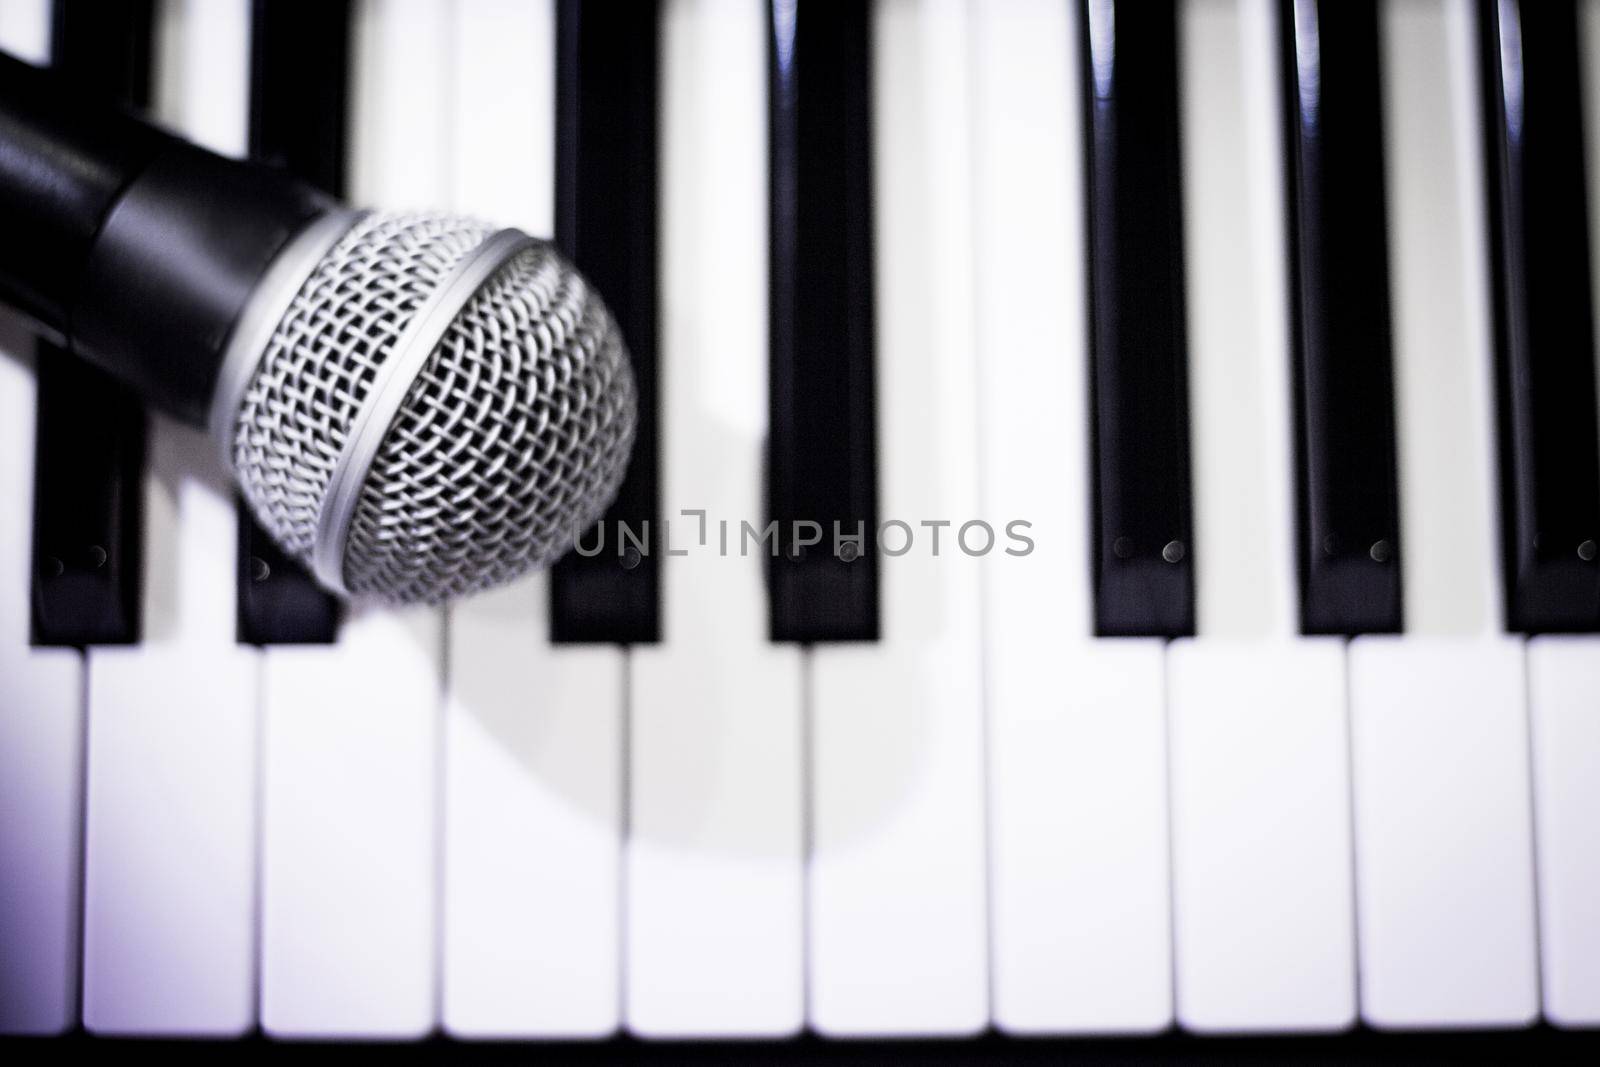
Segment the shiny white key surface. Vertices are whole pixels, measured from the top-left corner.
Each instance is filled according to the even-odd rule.
[[[978,505],[976,380],[967,8],[960,2],[895,2],[879,4],[872,12],[878,423],[881,517],[909,523],[920,543],[902,557],[881,556],[881,641],[874,645],[820,647],[811,654],[813,851],[810,874],[811,1023],[825,1034],[969,1033],[988,1020],[982,682],[980,672],[979,563],[954,548],[955,526],[942,531],[940,556],[931,556],[932,533],[921,521],[975,519]]]
[[[1600,637],[1536,637],[1528,643],[1527,662],[1533,760],[1538,898],[1544,1016],[1555,1025],[1577,1027],[1600,1026],[1600,832],[1595,823],[1600,806]]]
[[[1523,709],[1523,647],[1518,638],[1482,639],[1467,657],[1444,641],[1370,637],[1354,642],[1350,650],[1351,726],[1363,1019],[1378,1027],[1517,1025],[1531,1021],[1538,1012],[1527,725]]]
[[[1346,1027],[1355,1015],[1355,975],[1343,649],[1339,642],[1296,638],[1284,241],[1274,13],[1264,0],[1192,0],[1181,7],[1182,107],[1195,487],[1197,639],[1172,642],[1168,659],[1175,977],[1178,1022],[1196,1031],[1310,1030]]]
[[[740,520],[761,524],[762,444],[766,429],[766,43],[764,6],[735,0],[671,0],[663,13],[662,130],[663,509],[675,543],[692,554],[668,557],[657,540],[664,581],[665,641],[632,652],[630,695],[629,832],[626,879],[625,1019],[630,1029],[645,1035],[791,1034],[802,1022],[802,767],[799,653],[768,642],[761,548],[739,557]],[[730,556],[718,558],[715,525],[699,548],[697,522],[679,509],[707,509],[710,521],[730,521]]]
[[[621,730],[623,707],[623,656],[616,648],[549,645],[547,577],[539,575],[461,602],[450,610],[445,752],[443,1026],[461,1036],[599,1036],[616,1029],[620,1003]],[[456,208],[546,236],[552,231],[554,157],[554,4],[474,0],[455,5]]]
[[[1245,643],[1174,642],[1169,655],[1174,920],[1178,1022],[1186,1028],[1204,1031],[1337,1029],[1354,1018],[1355,993],[1344,677],[1344,656],[1337,640],[1307,640],[1260,647]]]
[[[273,647],[263,652],[264,757],[261,1022],[274,1035],[417,1036],[433,1028],[437,1009],[441,711],[442,622],[437,611],[353,610],[333,646]],[[448,198],[451,58],[442,46],[450,39],[452,5],[441,0],[359,4],[355,16],[353,149],[354,200],[386,207],[438,206]]]
[[[9,314],[0,321],[0,498],[13,503],[0,514],[0,572],[5,594],[0,600],[0,1034],[63,1032],[73,1025],[77,1002],[81,800],[82,669],[80,656],[72,650],[29,647],[29,604],[32,507],[35,411],[34,338]],[[23,54],[43,33],[31,34],[13,6],[0,21],[0,47]]]
[[[149,426],[143,640],[135,646],[94,648],[88,652],[88,732],[85,849],[83,1022],[101,1033],[238,1034],[254,1025],[257,807],[257,654],[233,641],[236,520],[226,473],[205,434],[158,417]],[[245,143],[248,4],[174,3],[158,7],[156,97],[162,119],[218,151],[240,153]]]
[[[985,564],[987,685],[993,1019],[1002,1029],[1017,1033],[1150,1031],[1170,1023],[1171,999],[1163,649],[1159,641],[1090,641],[1087,425],[1079,82],[1068,6],[1046,0],[973,5],[976,256],[984,513],[994,520],[1027,519],[1037,546],[1026,558],[993,554]]]

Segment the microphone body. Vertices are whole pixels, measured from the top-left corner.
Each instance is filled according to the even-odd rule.
[[[191,424],[206,424],[226,342],[267,268],[299,232],[339,206],[334,200],[279,170],[220,157],[132,116],[85,97],[65,79],[0,53],[0,216],[9,232],[0,244],[0,299],[29,317],[40,331],[126,382],[153,404]]]
[[[134,387],[150,404],[212,432],[256,518],[288,554],[304,562],[329,589],[393,601],[438,603],[507,581],[557,559],[605,512],[625,474],[636,426],[636,390],[621,334],[602,300],[548,242],[449,213],[357,212],[277,169],[220,157],[138,118],[84,98],[65,79],[0,54],[0,301],[18,308],[42,331]]]

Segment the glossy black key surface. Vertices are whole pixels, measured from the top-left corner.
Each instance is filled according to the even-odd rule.
[[[585,531],[578,544],[593,555],[570,552],[551,571],[551,636],[557,642],[651,643],[659,640],[661,524],[658,473],[657,353],[658,319],[657,238],[657,157],[659,5],[652,0],[621,5],[579,0],[561,0],[557,13],[557,123],[556,242],[603,296],[619,323],[630,354],[638,390],[639,419],[634,451],[618,496],[597,530]],[[618,536],[620,523],[641,537],[649,530],[650,551],[642,555]]]
[[[1173,0],[1086,0],[1081,7],[1087,170],[1091,392],[1093,435],[1095,629],[1102,636],[1174,636],[1192,634],[1194,625],[1182,209],[1176,12]]]
[[[1344,634],[1399,631],[1402,621],[1394,402],[1389,297],[1377,0],[1285,0],[1280,6],[1287,188],[1291,344],[1295,399],[1297,538],[1303,633]]]
[[[770,230],[768,518],[778,522],[778,555],[769,560],[770,634],[775,641],[875,640],[878,635],[878,573],[870,538],[852,536],[877,527],[873,354],[873,269],[870,101],[870,5],[864,0],[825,5],[775,2],[769,6]]]
[[[37,353],[38,374],[31,607],[32,639],[40,645],[76,646],[135,642],[140,634],[140,584],[143,550],[143,483],[145,417],[140,403],[125,387],[50,342],[41,341]],[[150,0],[107,5],[86,0],[57,0],[53,8],[52,63],[89,92],[131,107],[146,107],[150,95],[153,17]]]
[[[334,0],[313,4],[281,0],[255,0],[252,8],[249,141],[252,157],[279,165],[336,196],[344,193],[349,91],[350,7],[348,0]],[[240,500],[238,504],[237,639],[245,644],[330,643],[336,635],[340,614],[338,599],[322,589],[299,563],[281,552]]]
[[[1600,209],[1587,203],[1578,23],[1574,0],[1515,2],[1481,3],[1479,21],[1487,155],[1486,168],[1494,307],[1503,561],[1508,629],[1521,632],[1600,631],[1600,434],[1597,430],[1595,340],[1586,212]]]

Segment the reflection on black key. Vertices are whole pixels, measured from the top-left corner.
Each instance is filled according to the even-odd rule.
[[[31,623],[35,644],[74,646],[133,642],[139,638],[139,593],[143,540],[143,468],[145,419],[138,401],[118,383],[52,344],[41,342],[37,356],[38,376]],[[150,93],[153,15],[150,0],[108,5],[79,0],[56,0],[52,36],[53,64],[90,92],[132,107],[145,107]]]
[[[600,531],[587,531],[578,543],[593,555],[571,552],[551,569],[551,636],[557,642],[651,643],[659,640],[661,520],[659,508],[656,390],[657,305],[657,87],[659,11],[654,1],[624,5],[562,0],[557,13],[557,141],[556,238],[560,247],[599,291],[617,319],[628,347],[638,388],[639,417],[636,442],[627,475]],[[648,529],[652,551],[642,556],[617,535],[621,523],[641,538]]]
[[[1508,629],[1523,632],[1600,630],[1600,436],[1597,432],[1595,347],[1586,212],[1600,207],[1586,202],[1578,30],[1574,0],[1515,2],[1481,3],[1479,23],[1484,97],[1496,352],[1504,578]]]
[[[1280,9],[1288,190],[1288,233],[1297,464],[1297,532],[1303,632],[1341,634],[1399,631],[1402,622],[1396,464],[1383,161],[1382,109],[1376,0],[1285,0]]]
[[[769,565],[771,638],[778,641],[875,640],[878,634],[877,565],[870,538],[844,539],[877,526],[874,423],[869,3],[861,0],[827,6],[775,2],[770,5],[770,440],[768,454],[768,518],[778,522],[778,554]]]
[[[1082,64],[1086,116],[1090,323],[1094,461],[1096,630],[1103,636],[1174,636],[1191,634],[1194,627],[1182,215],[1181,210],[1176,17],[1173,1],[1085,0],[1082,11]]]
[[[348,105],[350,10],[348,0],[332,0],[314,5],[278,0],[254,0],[252,8],[249,139],[251,156],[281,166],[336,196],[344,192]],[[247,644],[328,643],[336,636],[340,612],[337,599],[317,585],[303,566],[280,551],[240,500],[238,504],[237,639]]]

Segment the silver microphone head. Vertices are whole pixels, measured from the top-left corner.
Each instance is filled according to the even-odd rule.
[[[213,405],[212,426],[256,519],[288,553],[310,566],[322,584],[343,592],[403,603],[436,603],[499,584],[554,561],[605,512],[622,479],[636,430],[636,388],[618,327],[596,293],[548,243],[461,216],[371,213],[325,217],[297,238],[273,266],[248,305],[228,345]]]

